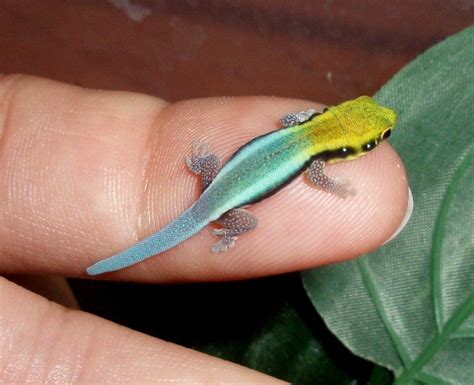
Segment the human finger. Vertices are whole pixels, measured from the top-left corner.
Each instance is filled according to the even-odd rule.
[[[131,93],[88,90],[32,77],[6,77],[0,85],[0,102],[2,106],[0,168],[0,198],[3,202],[0,214],[0,269],[7,272],[45,272],[77,276],[83,274],[87,266],[130,246],[166,225],[193,203],[199,194],[199,184],[186,168],[184,160],[194,139],[201,138],[209,142],[217,155],[225,160],[241,145],[259,135],[277,128],[279,117],[286,113],[319,106],[311,102],[263,97],[199,99],[168,105],[160,99]],[[354,257],[377,248],[395,231],[406,211],[408,194],[406,177],[401,161],[388,144],[384,143],[376,150],[356,161],[344,162],[328,168],[328,173],[350,180],[357,193],[355,197],[343,199],[317,190],[300,178],[274,196],[249,208],[259,221],[258,229],[240,237],[236,246],[225,254],[212,254],[211,247],[215,240],[210,231],[205,230],[172,250],[125,270],[110,274],[109,278],[155,281],[214,280],[246,278],[298,270]]]
[[[75,310],[67,309],[30,292],[0,277],[0,306],[2,310],[0,318],[0,378],[4,384],[47,384],[51,383],[100,384],[173,384],[178,383],[201,384],[282,384],[283,382],[238,365],[163,341],[126,328],[92,315]]]

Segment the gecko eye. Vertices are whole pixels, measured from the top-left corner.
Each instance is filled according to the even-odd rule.
[[[391,129],[389,129],[384,132],[383,133],[381,139],[383,140],[387,139],[390,135],[391,133]]]
[[[369,151],[375,148],[377,145],[378,144],[376,140],[375,141],[369,142],[364,145],[363,148],[365,151]]]

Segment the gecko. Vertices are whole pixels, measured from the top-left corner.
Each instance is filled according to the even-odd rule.
[[[126,268],[175,247],[191,237],[213,222],[217,222],[221,226],[212,232],[221,239],[211,248],[214,253],[223,252],[233,247],[238,237],[257,228],[258,220],[245,208],[274,194],[303,173],[307,174],[309,181],[321,189],[343,198],[356,194],[348,182],[327,176],[325,172],[326,164],[354,159],[368,153],[389,137],[397,121],[397,114],[393,109],[379,105],[374,99],[368,96],[362,96],[319,112],[313,109],[288,114],[281,118],[281,128],[259,136],[241,146],[222,167],[220,159],[211,151],[211,146],[202,140],[193,141],[191,155],[186,158],[186,163],[191,172],[201,176],[202,192],[199,198],[184,212],[162,229],[125,250],[98,262],[87,268],[88,275],[96,275]]]

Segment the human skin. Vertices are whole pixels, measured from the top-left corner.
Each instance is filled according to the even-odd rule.
[[[0,274],[52,274],[66,276],[85,276],[85,267],[131,245],[165,225],[191,204],[199,195],[199,183],[186,168],[184,160],[194,139],[205,138],[220,158],[225,160],[241,145],[254,137],[277,128],[279,118],[286,113],[323,106],[307,101],[260,97],[199,99],[169,104],[157,98],[132,93],[90,90],[27,76],[13,75],[0,79],[0,259]],[[407,180],[401,160],[387,142],[360,159],[328,166],[328,174],[351,180],[357,196],[345,199],[317,190],[301,177],[274,196],[248,209],[259,219],[258,229],[242,236],[237,246],[225,254],[214,254],[209,250],[215,240],[210,231],[204,231],[170,251],[128,269],[105,275],[107,279],[163,283],[244,279],[293,271],[352,258],[380,247],[398,228],[407,211],[408,193]],[[108,383],[128,383],[132,377],[136,383],[170,382],[275,384],[279,381],[242,367],[141,334],[89,314],[59,306],[0,277],[0,376],[8,383],[43,382]]]

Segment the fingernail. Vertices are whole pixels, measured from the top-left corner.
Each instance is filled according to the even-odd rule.
[[[384,245],[391,241],[392,240],[401,232],[408,222],[412,214],[414,206],[413,196],[410,188],[408,188],[408,200],[407,209],[404,217],[402,221],[397,229],[388,240],[387,240],[382,244]]]

